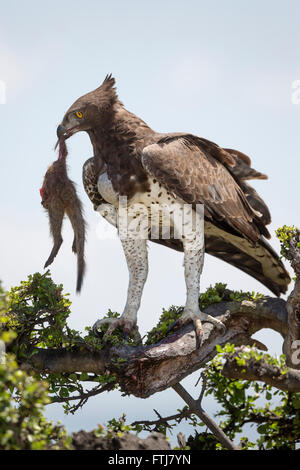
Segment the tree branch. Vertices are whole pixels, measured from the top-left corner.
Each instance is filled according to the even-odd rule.
[[[214,421],[203,409],[199,401],[195,401],[192,397],[184,388],[179,382],[172,387],[188,405],[191,411],[199,417],[207,426],[214,435],[224,447],[230,450],[240,450],[240,448],[235,445],[218,426]]]
[[[113,387],[113,385],[111,384],[107,384],[101,387],[100,386],[100,385],[87,392],[84,392],[78,395],[62,398],[64,397],[58,397],[54,398],[51,400],[51,404],[56,403],[61,403],[73,401],[78,400],[80,400],[78,404],[76,406],[75,411],[80,407],[84,406],[83,405],[90,397],[98,395],[106,391],[110,391]]]
[[[134,421],[131,425],[133,426],[138,425],[142,425],[148,427],[155,426],[154,431],[159,425],[164,425],[171,428],[171,425],[169,425],[169,421],[175,421],[179,423],[184,419],[189,417],[192,413],[191,409],[186,409],[176,414],[165,417],[160,416],[157,412],[158,411],[154,410],[157,415],[158,415],[158,419],[156,420],[150,420]]]
[[[290,392],[300,392],[300,370],[289,369],[283,374],[278,366],[270,364],[263,358],[259,360],[252,358],[245,361],[245,364],[239,365],[236,360],[240,352],[247,352],[247,347],[240,347],[232,354],[228,354],[222,372],[223,375],[228,378],[255,381],[261,381],[267,384],[282,390]]]
[[[295,348],[300,346],[299,338],[300,340],[300,251],[299,247],[300,233],[298,229],[296,229],[294,235],[288,242],[288,246],[287,257],[289,260],[296,275],[296,279],[293,291],[291,293],[287,301],[288,323],[287,334],[284,341],[283,347],[283,351],[287,358],[287,365],[291,367],[300,368],[300,360],[296,365],[294,358],[295,357],[293,353]]]
[[[261,380],[283,390],[300,391],[300,359],[295,352],[295,345],[300,346],[300,231],[291,229],[287,234],[283,229],[283,241],[286,257],[290,260],[297,277],[294,289],[287,301],[281,299],[268,297],[253,301],[234,301],[217,303],[204,309],[205,313],[219,318],[226,326],[226,332],[221,334],[219,330],[207,321],[203,326],[201,349],[192,324],[186,325],[175,333],[152,345],[140,345],[133,347],[126,345],[106,346],[100,351],[69,351],[65,349],[47,350],[36,349],[35,354],[23,364],[22,368],[54,373],[90,372],[101,375],[107,370],[114,372],[123,393],[144,398],[173,386],[179,388],[178,383],[188,375],[201,368],[217,354],[216,345],[224,346],[227,342],[237,346],[246,345],[254,345],[263,350],[267,349],[263,344],[252,338],[253,334],[264,328],[271,328],[280,333],[284,340],[283,350],[286,355],[288,365],[295,368],[283,375],[274,367],[266,363],[253,361],[248,363],[244,373],[233,359],[228,358],[223,373],[233,377],[244,378],[251,380]]]
[[[197,340],[192,323],[187,325],[154,345],[132,347],[127,345],[113,346],[107,345],[100,351],[69,351],[65,349],[36,349],[36,353],[22,364],[22,368],[52,373],[63,373],[84,372],[102,374],[107,370],[114,372],[123,393],[145,398],[155,393],[166,389],[174,385],[190,374],[201,368],[217,354],[216,345],[224,346],[227,342],[237,345],[251,345],[255,341],[250,337],[256,332],[263,328],[272,328],[280,333],[284,338],[287,334],[288,317],[285,300],[274,298],[267,298],[254,301],[230,302],[221,302],[207,307],[204,311],[209,314],[218,317],[226,326],[227,330],[223,335],[211,323],[205,322],[203,326],[203,341],[200,349]],[[122,368],[118,364],[118,359],[122,359]]]

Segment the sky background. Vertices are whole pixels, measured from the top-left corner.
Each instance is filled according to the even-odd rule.
[[[0,140],[1,162],[0,207],[1,219],[0,242],[0,276],[6,289],[17,284],[31,273],[41,271],[52,247],[47,218],[41,207],[39,191],[47,167],[56,157],[54,150],[56,128],[69,106],[80,96],[96,88],[110,72],[116,79],[119,96],[128,109],[141,117],[154,129],[161,132],[186,131],[211,140],[222,146],[240,150],[252,158],[253,167],[269,175],[269,181],[257,181],[254,185],[270,207],[273,219],[270,229],[272,234],[277,227],[284,224],[299,224],[299,123],[300,107],[293,98],[293,83],[300,78],[300,55],[299,1],[239,0],[136,1],[56,0],[49,2],[10,0],[0,2],[0,79],[6,86],[5,104],[0,104]],[[86,133],[79,133],[68,141],[70,177],[78,184],[78,191],[84,205],[88,228],[86,249],[87,273],[81,295],[75,295],[76,261],[71,251],[72,237],[69,221],[64,226],[64,243],[51,269],[53,279],[58,283],[63,283],[73,303],[70,327],[82,330],[103,316],[110,309],[121,312],[125,303],[128,277],[124,256],[119,241],[93,208],[84,192],[81,181],[82,164],[92,155],[91,144]],[[69,430],[90,429],[125,412],[129,422],[135,419],[154,419],[153,407],[163,415],[173,414],[184,402],[171,390],[157,394],[146,400],[120,396],[119,392],[109,393],[93,399],[75,415],[65,416],[61,406],[52,405],[47,408],[47,416],[63,422]],[[185,288],[181,254],[152,243],[149,252],[149,274],[138,319],[142,335],[156,324],[163,307],[184,304]],[[201,291],[216,282],[226,282],[231,289],[257,290],[270,295],[268,290],[245,274],[207,255],[201,280]],[[266,330],[255,335],[270,347],[270,352],[280,354],[282,341],[278,334]],[[183,381],[192,395],[198,375],[194,374]],[[203,403],[209,413],[213,413],[216,405],[208,396]],[[279,244],[273,235],[271,243],[278,250]]]

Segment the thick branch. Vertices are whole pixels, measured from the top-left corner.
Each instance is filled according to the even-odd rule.
[[[288,323],[287,334],[284,341],[283,351],[286,356],[287,365],[300,370],[300,362],[298,356],[294,354],[296,349],[300,347],[300,273],[300,249],[299,245],[300,237],[300,232],[297,228],[288,242],[288,249],[285,249],[287,260],[288,258],[296,275],[296,280],[294,288],[287,301]]]
[[[60,373],[87,372],[97,374],[101,374],[105,370],[106,358],[102,352],[78,351],[69,351],[63,348],[57,349],[44,349],[36,348],[35,353],[32,357],[22,364],[22,369],[29,370],[43,371],[47,373]]]
[[[199,417],[207,426],[210,430],[224,447],[230,450],[241,450],[236,446],[234,444],[218,426],[214,421],[203,409],[200,402],[193,399],[192,397],[184,388],[180,383],[173,385],[173,388],[188,405],[191,411]]]
[[[106,346],[103,350],[94,353],[87,351],[68,351],[64,349],[54,350],[39,350],[21,366],[27,369],[33,368],[39,371],[59,373],[85,372],[98,374],[102,374],[106,369],[114,372],[123,392],[144,398],[175,385],[188,375],[202,367],[216,355],[216,345],[224,345],[229,342],[238,346],[253,344],[251,337],[255,332],[263,328],[272,328],[285,337],[287,333],[287,314],[285,301],[281,299],[267,298],[254,301],[230,302],[222,302],[206,308],[205,312],[218,317],[226,324],[227,331],[223,335],[210,323],[203,323],[203,341],[200,349],[192,324],[185,326],[172,335],[153,345],[133,347],[127,346]],[[123,359],[121,368],[116,365],[119,358]]]
[[[238,347],[234,354],[227,355],[225,364],[223,368],[222,373],[225,377],[240,380],[261,381],[276,388],[290,392],[300,392],[300,370],[290,369],[283,374],[278,366],[272,365],[270,364],[263,358],[259,360],[252,358],[245,361],[245,364],[239,365],[236,360],[239,353],[247,351],[247,347]]]

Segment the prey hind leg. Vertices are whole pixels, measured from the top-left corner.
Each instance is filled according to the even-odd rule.
[[[63,239],[61,234],[62,230],[62,226],[64,215],[64,209],[62,205],[56,205],[54,206],[50,206],[48,210],[50,226],[50,230],[53,238],[54,244],[51,253],[44,266],[44,268],[48,267],[52,263],[58,252],[61,246]]]

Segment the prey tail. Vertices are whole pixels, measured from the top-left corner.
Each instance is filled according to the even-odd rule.
[[[77,253],[77,277],[76,292],[79,293],[80,293],[82,286],[86,266],[84,256],[82,252],[81,253]]]

